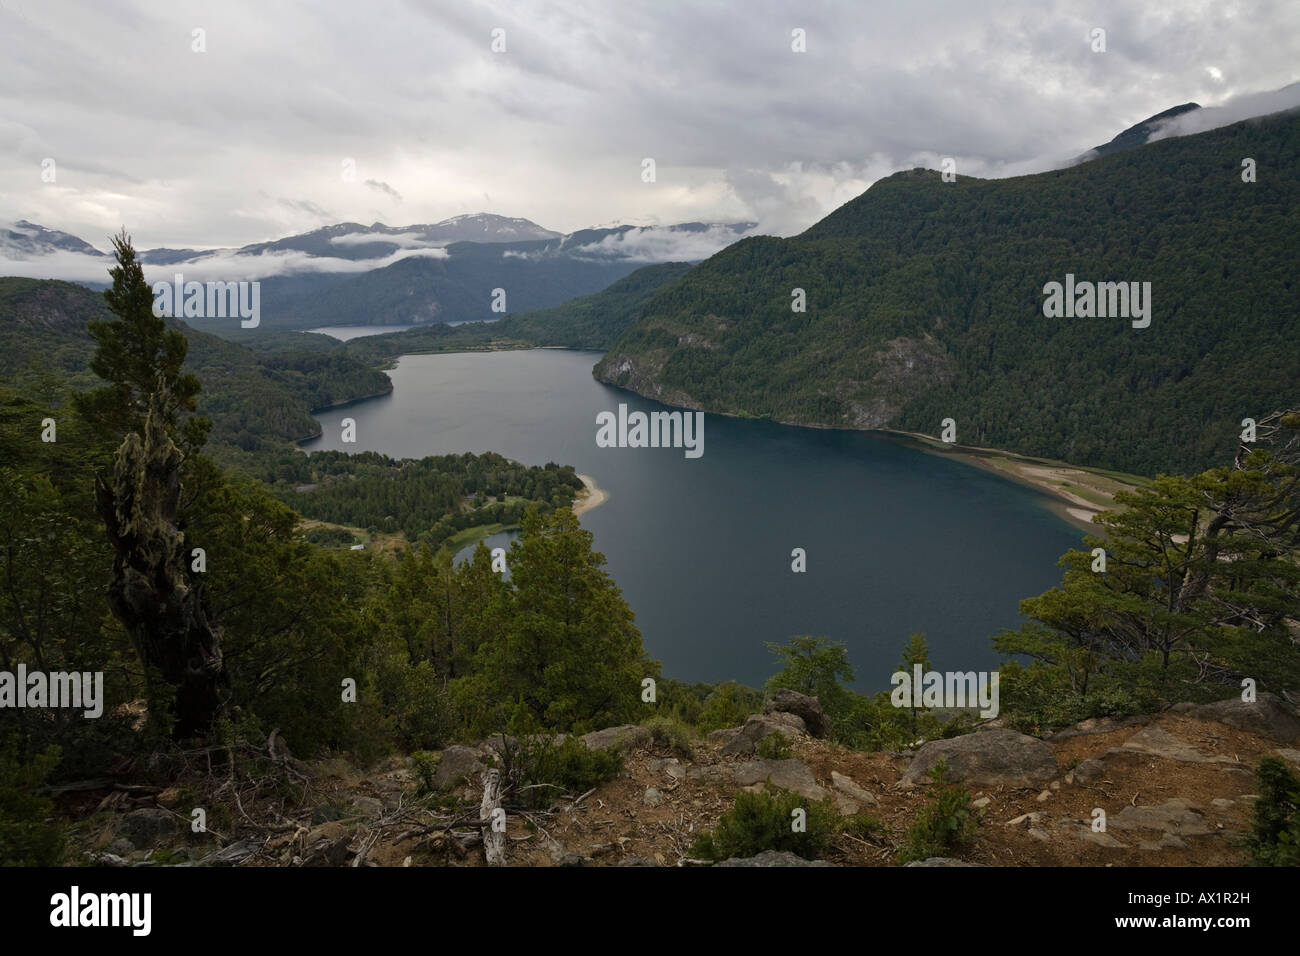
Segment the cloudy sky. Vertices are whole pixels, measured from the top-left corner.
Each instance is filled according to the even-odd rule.
[[[346,220],[408,225],[479,211],[526,218],[563,232],[597,224],[753,219],[771,235],[796,233],[890,172],[955,156],[959,175],[1010,175],[1050,168],[1154,113],[1189,100],[1235,112],[1260,112],[1274,101],[1260,95],[1300,80],[1300,2],[1149,0],[1129,3],[913,1],[904,3],[737,0],[733,2],[333,0],[313,3],[258,0],[81,0],[0,0],[0,222],[25,219],[73,233],[99,246],[124,223],[140,247],[235,247]],[[646,157],[656,161],[656,182],[641,181]],[[1106,52],[1094,52],[1090,33],[1104,28]],[[806,31],[806,53],[791,50],[795,29]],[[494,30],[504,30],[505,52],[492,51]],[[41,179],[45,160],[54,160],[54,182]]]

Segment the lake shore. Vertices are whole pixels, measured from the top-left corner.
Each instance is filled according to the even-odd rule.
[[[1099,530],[1092,520],[1094,515],[1114,507],[1113,498],[1116,491],[1137,489],[1147,482],[1139,476],[1072,465],[1054,460],[1030,457],[1003,450],[946,443],[932,436],[920,433],[883,430],[879,431],[891,439],[929,453],[950,456],[964,463],[990,471],[1023,485],[1039,490],[1050,498],[1049,509],[1075,527],[1092,532]]]
[[[575,515],[580,516],[584,513],[598,507],[609,499],[608,493],[598,485],[592,476],[578,473],[577,477],[583,481],[584,491],[578,495],[573,504],[572,509]]]

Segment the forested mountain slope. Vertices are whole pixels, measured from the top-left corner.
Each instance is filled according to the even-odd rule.
[[[1194,471],[1231,456],[1242,421],[1294,403],[1300,388],[1300,304],[1294,271],[1300,220],[1300,114],[1293,111],[1148,145],[1059,171],[991,181],[913,170],[888,177],[795,238],[748,238],[718,253],[660,292],[596,368],[597,378],[676,405],[799,424],[939,432],[943,418],[955,419],[958,441],[1137,472]],[[1134,328],[1129,318],[1047,318],[1043,286],[1069,275],[1088,282],[1151,283],[1150,327]],[[1243,182],[1243,159],[1257,163],[1257,182]],[[806,312],[791,309],[796,288],[806,292]]]

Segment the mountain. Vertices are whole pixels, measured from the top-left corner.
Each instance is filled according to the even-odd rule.
[[[658,290],[680,278],[691,268],[690,263],[661,263],[640,268],[598,293],[575,298],[553,307],[504,317],[494,322],[469,323],[451,327],[444,324],[435,324],[397,332],[354,338],[343,346],[344,351],[361,361],[371,364],[383,363],[403,354],[518,345],[524,347],[552,347],[605,350],[639,317],[647,302]]]
[[[1085,154],[1086,158],[1099,157],[1145,145],[1153,132],[1157,131],[1163,122],[1188,112],[1201,109],[1200,104],[1189,102],[1158,113],[1123,131],[1106,144],[1095,147],[1090,154]]]
[[[260,255],[301,251],[311,256],[358,260],[383,258],[410,248],[435,248],[455,242],[469,241],[484,243],[514,242],[560,238],[561,234],[544,228],[526,219],[510,218],[488,214],[456,216],[438,223],[391,227],[379,222],[366,226],[351,222],[337,224],[278,240],[247,245],[234,251],[240,255]],[[151,250],[143,253],[145,262],[154,262]]]
[[[1135,472],[1196,471],[1232,458],[1241,420],[1295,404],[1300,381],[1300,301],[1293,267],[1300,218],[1300,112],[1293,110],[1120,152],[1066,169],[992,182],[915,170],[887,177],[795,238],[743,238],[653,295],[640,318],[595,366],[598,379],[674,405],[798,424],[865,429],[891,428],[938,434],[945,417],[956,420],[956,441]],[[1045,285],[1065,282],[1068,273],[1090,282],[1150,282],[1153,313],[1149,328],[1133,328],[1128,318],[1046,318]],[[1259,160],[1259,182],[1242,182],[1242,157]],[[807,312],[791,311],[795,289],[806,291]]]
[[[242,329],[237,319],[193,319],[195,326],[253,347],[279,332],[335,325],[387,325],[491,321],[509,315],[552,307],[574,298],[597,293],[646,264],[704,259],[757,226],[753,223],[690,222],[663,226],[622,225],[585,229],[562,235],[525,220],[486,215],[456,217],[437,224],[396,227],[342,223],[298,235],[230,250],[154,249],[140,253],[149,280],[168,279],[176,272],[196,280],[258,279],[262,319],[256,329]],[[50,259],[48,271],[40,266],[46,255],[81,252],[76,280],[97,289],[107,285],[107,256],[77,238],[23,221],[0,235],[13,237],[0,247],[0,272],[5,259],[24,262],[18,273],[43,279],[67,275],[68,258]],[[495,289],[505,290],[505,313],[493,309],[500,301]]]
[[[0,226],[0,258],[29,259],[61,252],[69,252],[98,257],[105,257],[102,252],[77,237],[64,232],[49,229],[25,220],[20,220],[7,227]]]

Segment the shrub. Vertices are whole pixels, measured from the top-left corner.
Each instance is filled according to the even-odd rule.
[[[441,754],[427,751],[417,751],[411,754],[411,768],[416,780],[416,793],[419,798],[438,792],[434,782],[434,778],[441,760]]]
[[[617,777],[623,766],[623,756],[615,750],[591,750],[577,738],[567,737],[559,744],[551,734],[524,733],[514,738],[503,737],[500,751],[503,767],[503,777],[512,801],[531,809],[550,807],[562,793],[577,795]]]
[[[690,728],[679,720],[664,716],[655,716],[644,722],[643,726],[650,732],[653,746],[668,749],[685,758],[691,758],[694,754]]]
[[[1258,765],[1257,774],[1259,796],[1253,805],[1253,832],[1246,838],[1246,846],[1254,864],[1268,866],[1300,866],[1300,786],[1300,780],[1279,758],[1263,757]]]
[[[974,841],[979,823],[970,806],[970,793],[964,789],[947,784],[947,764],[941,760],[929,773],[934,783],[934,792],[931,805],[922,810],[916,821],[908,831],[906,844],[899,854],[899,863],[947,855],[954,850],[965,848]]]
[[[792,756],[792,749],[788,738],[782,733],[778,731],[768,735],[759,744],[756,752],[759,759],[786,760]]]
[[[60,862],[63,849],[63,836],[59,828],[45,823],[53,808],[53,801],[34,793],[59,763],[60,751],[56,746],[25,761],[20,759],[17,746],[12,742],[0,743],[0,866],[53,866]]]
[[[755,793],[748,791],[739,791],[732,809],[723,814],[713,832],[701,834],[693,846],[692,853],[696,858],[718,861],[734,857],[750,857],[765,850],[788,851],[807,859],[815,859],[827,850],[839,825],[838,817],[828,801],[811,803],[797,794],[785,791]],[[806,832],[795,832],[792,827],[796,808],[806,810]]]

